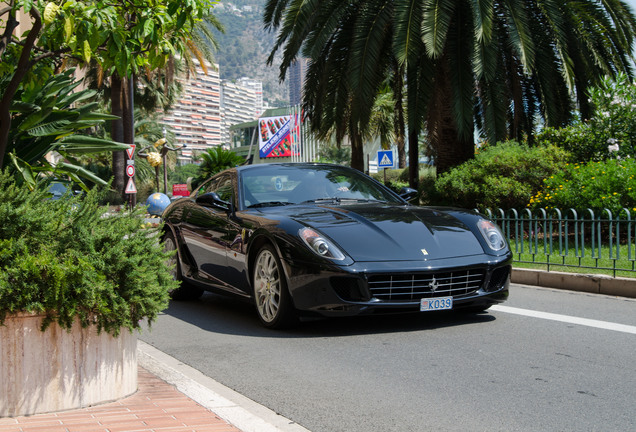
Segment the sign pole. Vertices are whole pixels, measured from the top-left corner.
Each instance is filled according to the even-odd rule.
[[[377,152],[378,168],[384,168],[384,184],[386,185],[387,181],[386,174],[388,168],[392,168],[394,164],[393,161],[394,160],[393,156],[393,152],[390,150],[381,150]]]
[[[128,181],[125,189],[125,193],[129,195],[129,203],[130,209],[134,209],[136,205],[136,196],[137,190],[134,181],[135,172],[134,157],[136,144],[130,144],[130,148],[125,151],[128,157],[126,167],[126,174],[128,178]]]

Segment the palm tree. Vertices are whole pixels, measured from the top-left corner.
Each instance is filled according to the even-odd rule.
[[[362,1],[344,2],[333,0],[322,2],[303,2],[295,0],[279,1],[269,0],[266,5],[264,20],[267,28],[281,28],[278,38],[269,60],[271,64],[277,50],[284,46],[280,75],[282,80],[293,59],[301,53],[310,59],[304,89],[304,108],[313,130],[321,137],[334,135],[339,143],[347,136],[352,146],[351,166],[364,171],[363,138],[368,132],[372,109],[378,91],[389,74],[392,58],[390,54],[392,3],[385,1]],[[378,6],[385,4],[385,8],[366,7],[366,2]]]
[[[245,159],[232,151],[223,149],[220,145],[207,150],[199,155],[201,162],[196,180],[197,184],[217,173],[225,169],[240,165],[245,163]]]
[[[370,109],[385,78],[403,70],[407,90],[409,159],[418,160],[418,138],[424,125],[436,158],[438,175],[474,155],[474,135],[476,128],[492,142],[510,137],[532,136],[538,120],[548,125],[561,126],[570,121],[574,107],[579,106],[584,117],[588,111],[586,90],[606,74],[612,75],[622,71],[631,75],[629,60],[636,27],[636,20],[622,0],[561,0],[373,0],[308,2],[299,0],[268,0],[264,16],[265,27],[281,30],[270,60],[279,49],[283,49],[282,79],[290,62],[301,54],[311,59],[306,84],[306,110],[318,129],[324,123],[334,125],[337,130],[365,131],[368,126]],[[417,183],[417,163],[410,163],[411,186]],[[396,59],[400,68],[390,67],[391,59]]]

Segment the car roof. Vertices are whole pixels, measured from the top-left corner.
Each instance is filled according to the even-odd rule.
[[[350,167],[342,165],[326,163],[295,162],[276,162],[274,163],[266,163],[247,165],[241,165],[234,168],[238,171],[243,171],[255,169],[269,168],[278,166],[281,167],[293,167],[304,168],[319,167],[334,167],[338,168],[351,169]]]

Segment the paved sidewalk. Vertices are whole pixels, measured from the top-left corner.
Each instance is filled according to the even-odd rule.
[[[138,391],[134,394],[118,401],[87,408],[54,413],[12,418],[0,418],[0,432],[175,432],[241,432],[240,430],[219,417],[213,412],[194,401],[171,385],[139,366]]]

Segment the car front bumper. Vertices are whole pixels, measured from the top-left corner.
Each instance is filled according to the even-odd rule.
[[[338,316],[349,316],[366,314],[410,312],[419,311],[422,298],[453,297],[453,309],[483,310],[491,305],[503,302],[508,298],[512,258],[509,254],[501,257],[482,256],[464,257],[436,261],[410,262],[399,261],[355,263],[351,266],[321,265],[303,262],[285,261],[290,291],[296,308],[303,315]]]

